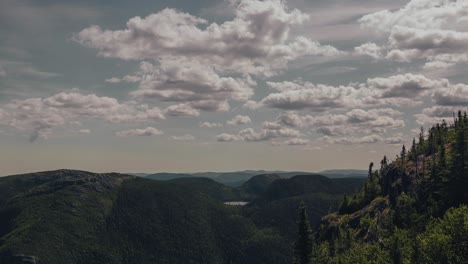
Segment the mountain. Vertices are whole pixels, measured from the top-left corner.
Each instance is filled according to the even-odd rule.
[[[144,177],[148,179],[157,180],[161,180],[165,181],[166,180],[170,180],[180,178],[185,178],[196,177],[195,175],[183,173],[156,173],[154,174],[149,174],[145,176]]]
[[[152,174],[136,173],[130,173],[130,175],[145,177],[149,179],[160,180],[168,180],[180,178],[187,178],[194,177],[209,178],[226,185],[233,187],[238,187],[253,177],[258,175],[273,174],[277,175],[283,178],[288,178],[299,175],[321,174],[331,178],[361,177],[367,177],[367,171],[359,170],[331,170],[323,171],[323,173],[315,173],[296,171],[276,171],[254,170],[244,170],[246,171],[226,172],[210,172],[188,173],[156,173]]]
[[[244,197],[247,197],[247,199],[254,199],[263,196],[265,193],[270,184],[275,181],[281,179],[280,175],[274,174],[262,174],[260,175],[254,176],[244,183],[239,188],[240,192],[242,193]]]
[[[308,188],[298,195],[294,192],[271,199],[265,195],[275,182],[284,180],[274,175],[264,175],[253,178],[245,187],[233,188],[206,178],[192,177],[162,181],[115,173],[97,173],[69,170],[54,171],[2,177],[0,181],[0,263],[23,263],[21,259],[35,263],[234,263],[289,263],[292,257],[291,245],[295,235],[295,214],[299,201],[304,199],[310,209],[310,219],[316,222],[320,221],[320,216],[328,212],[330,207],[336,208],[345,186],[339,187],[340,181],[331,184],[337,189],[328,195],[329,188],[320,193],[307,193],[314,188]],[[322,183],[313,177],[301,178],[294,177],[285,181],[300,181],[308,186]],[[245,206],[224,205],[226,201],[247,200],[251,202]],[[341,183],[349,187],[349,181]]]
[[[362,190],[352,195],[344,197],[337,212],[324,216],[317,227],[312,248],[312,263],[468,263],[468,141],[468,116],[459,112],[454,124],[448,125],[445,121],[432,127],[426,132],[421,129],[419,140],[414,139],[410,148],[403,147],[396,159],[390,162],[385,156],[380,163],[380,169],[374,170],[372,162],[369,166],[370,173]]]
[[[199,179],[193,184],[189,184],[186,180],[166,181],[149,180],[132,176],[117,174],[97,174],[86,172],[65,170],[13,176],[0,178],[0,263],[12,263],[23,258],[42,263],[255,263],[284,263],[288,254],[288,248],[275,231],[257,229],[252,221],[242,216],[236,207],[227,206],[203,191],[206,187],[199,189]],[[279,254],[269,254],[273,247]]]
[[[192,177],[190,178],[179,178],[171,180],[169,182],[182,186],[196,190],[196,191],[207,195],[216,200],[223,201],[221,202],[242,200],[241,196],[238,191],[234,188],[229,187],[215,181],[211,179],[198,177]]]
[[[308,216],[312,223],[316,224],[320,223],[322,216],[333,210],[336,210],[345,193],[352,193],[361,188],[365,180],[361,178],[341,179],[332,179],[319,175],[303,175],[294,177],[287,179],[277,179],[268,184],[265,189],[257,194],[257,199],[244,208],[245,215],[252,219],[259,226],[263,228],[272,228],[278,230],[288,244],[293,243],[297,231],[296,222],[296,217],[298,205],[303,201],[308,209]],[[275,177],[271,175],[265,175],[253,180],[257,182],[266,182]]]
[[[318,174],[326,176],[330,178],[335,178],[354,177],[366,177],[368,176],[368,172],[367,170],[347,169],[332,169],[330,170],[324,170],[319,172]]]

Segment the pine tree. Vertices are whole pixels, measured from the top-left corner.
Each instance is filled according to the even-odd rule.
[[[372,162],[369,164],[368,177],[372,177],[371,176],[373,172],[373,169],[374,163]]]
[[[410,152],[411,158],[416,164],[417,157],[416,144],[416,141],[414,137],[413,140]]]
[[[349,205],[349,200],[346,194],[344,194],[343,200],[339,207],[339,212],[342,213],[346,213],[348,209]]]
[[[464,192],[465,184],[464,186],[465,168],[465,127],[466,125],[463,117],[461,111],[458,112],[457,126],[455,129],[456,133],[456,137],[455,144],[453,148],[452,160],[451,169],[451,177],[449,180],[449,187],[448,191],[451,196],[451,203],[457,204],[463,202],[464,197]]]
[[[424,153],[424,145],[425,141],[424,136],[424,128],[422,127],[421,126],[420,130],[418,146],[418,153],[420,154]]]
[[[298,233],[298,237],[294,245],[294,264],[310,264],[312,256],[313,239],[312,238],[312,230],[310,224],[308,220],[306,209],[304,202],[301,202],[299,209]]]
[[[402,168],[404,167],[406,156],[406,149],[404,144],[402,147],[402,148],[400,156],[401,160],[401,164]]]
[[[393,244],[391,249],[391,253],[392,263],[395,264],[402,264],[403,262],[402,257],[401,246],[398,237],[398,235],[396,235],[394,239]]]

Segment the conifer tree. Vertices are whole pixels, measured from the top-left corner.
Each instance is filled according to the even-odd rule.
[[[406,156],[406,149],[404,144],[402,147],[402,148],[400,156],[401,160],[401,164],[402,168],[403,168]]]
[[[299,209],[298,233],[298,237],[294,245],[294,264],[310,264],[312,256],[313,239],[312,238],[312,231],[307,215],[306,208],[303,201],[301,203]]]
[[[416,164],[417,156],[416,145],[416,141],[414,137],[413,140],[410,152],[411,156],[411,158]]]

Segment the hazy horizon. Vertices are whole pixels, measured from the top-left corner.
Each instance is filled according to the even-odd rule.
[[[377,164],[384,155],[392,159],[418,135],[421,126],[427,128],[444,119],[451,123],[453,111],[466,110],[468,103],[468,76],[465,72],[468,61],[468,7],[465,2],[440,0],[354,1],[267,0],[147,1],[130,2],[120,1],[59,1],[5,0],[0,3],[0,144],[1,175],[67,168],[98,172],[185,172],[254,170],[317,171],[328,169],[366,169],[370,161]]]

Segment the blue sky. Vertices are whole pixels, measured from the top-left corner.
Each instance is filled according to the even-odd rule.
[[[365,168],[370,161],[378,162],[385,153],[391,157],[399,152],[402,144],[409,144],[421,126],[428,127],[443,119],[450,120],[453,111],[466,109],[468,101],[468,78],[465,73],[468,60],[468,4],[462,0],[358,1],[339,0],[327,1],[295,0],[161,1],[48,1],[2,0],[0,6],[0,143],[2,147],[0,173],[4,175],[31,171],[67,168],[97,171],[144,172],[171,171],[222,171],[252,169],[315,171],[334,168]]]

